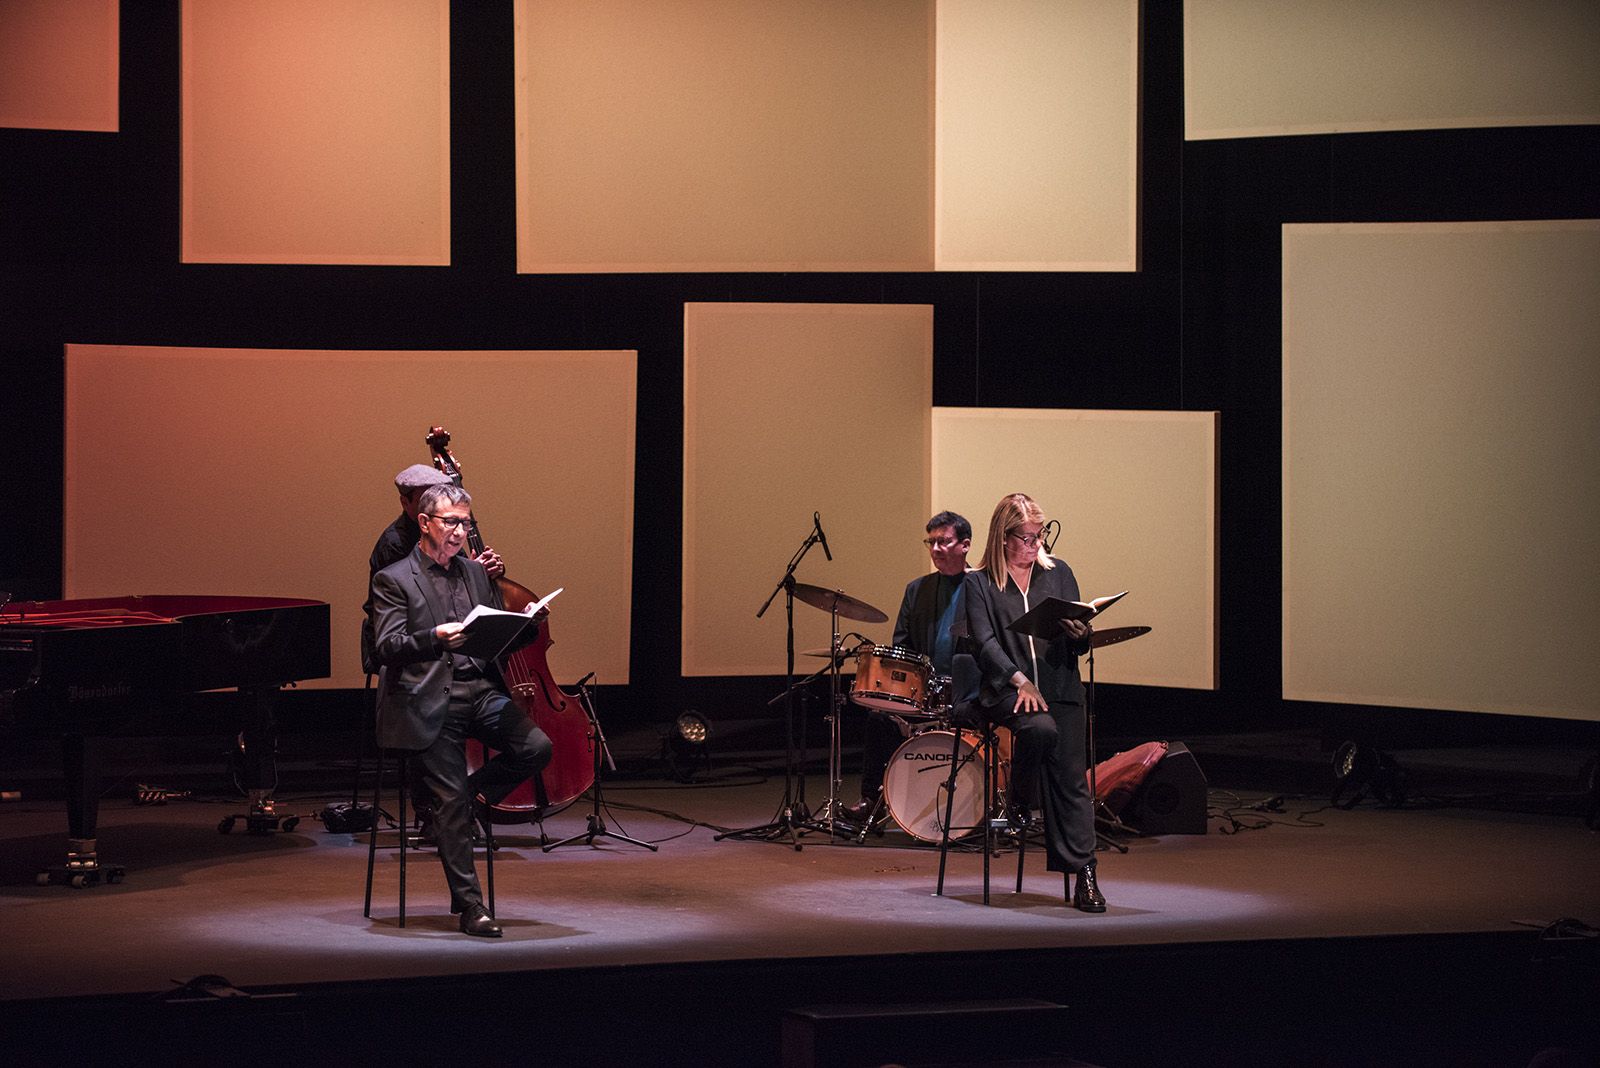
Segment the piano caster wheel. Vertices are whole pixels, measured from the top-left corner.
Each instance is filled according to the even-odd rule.
[[[75,875],[70,878],[69,885],[74,888],[80,889],[84,888],[87,884],[86,878],[81,875]]]
[[[225,835],[230,833],[235,824],[235,817],[231,816],[223,818],[218,824],[217,827],[218,832]]]
[[[36,884],[42,886],[50,885],[51,881],[51,877],[49,871],[39,872],[36,876]]]

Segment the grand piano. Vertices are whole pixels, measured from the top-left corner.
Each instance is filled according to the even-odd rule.
[[[136,721],[138,712],[184,693],[229,688],[266,694],[285,684],[330,675],[330,607],[323,601],[276,597],[147,595],[107,598],[11,602],[0,605],[0,731],[60,734],[67,791],[68,837],[67,864],[41,873],[40,880],[82,887],[121,880],[123,868],[99,861],[96,838],[98,779],[94,754],[96,737]]]

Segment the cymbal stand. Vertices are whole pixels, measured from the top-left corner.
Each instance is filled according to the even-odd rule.
[[[595,838],[611,838],[657,852],[658,846],[608,829],[601,812],[604,805],[603,797],[601,756],[602,752],[613,773],[616,767],[590,697],[586,678],[578,683],[578,701],[589,721],[593,740],[594,778],[589,791],[592,801],[592,808],[586,819],[586,831],[542,847],[543,852],[548,853],[557,848],[580,841],[593,846]]]
[[[715,836],[715,842],[727,838],[768,841],[787,840],[797,852],[803,849],[798,834],[811,815],[806,803],[802,753],[797,758],[794,689],[795,652],[794,647],[794,571],[809,549],[821,540],[819,530],[814,526],[787,566],[784,574],[756,614],[757,619],[762,617],[780,590],[785,593],[786,625],[786,688],[784,693],[786,729],[785,791],[774,819],[765,824],[724,832]]]
[[[842,654],[838,607],[836,601],[830,611],[831,629],[830,652],[828,664],[830,740],[829,757],[829,793],[822,806],[807,822],[807,826],[833,834],[851,834],[841,818],[843,806],[840,796],[842,781],[842,716],[845,700],[840,690],[840,666]]]
[[[1095,737],[1095,708],[1094,647],[1091,641],[1088,653],[1089,674],[1085,691],[1086,740],[1089,775],[1089,786],[1094,819],[1097,848],[1110,848],[1124,854],[1128,853],[1128,845],[1117,835],[1137,836],[1137,832],[1123,823],[1104,803],[1099,796],[1097,786],[1097,759]]]

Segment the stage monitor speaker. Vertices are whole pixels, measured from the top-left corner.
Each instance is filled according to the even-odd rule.
[[[1169,742],[1166,754],[1146,775],[1121,817],[1126,824],[1148,835],[1179,834],[1205,834],[1207,829],[1207,781],[1192,752],[1182,742]]]

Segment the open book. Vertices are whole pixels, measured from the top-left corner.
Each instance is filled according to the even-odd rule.
[[[1086,601],[1069,601],[1053,597],[1046,598],[1008,626],[1008,630],[1052,641],[1063,634],[1060,623],[1065,620],[1090,620],[1127,595],[1128,590],[1117,594]]]
[[[464,644],[452,651],[483,660],[493,660],[532,639],[536,625],[532,619],[564,589],[558,588],[520,612],[510,612],[483,605],[475,606],[463,622]]]

